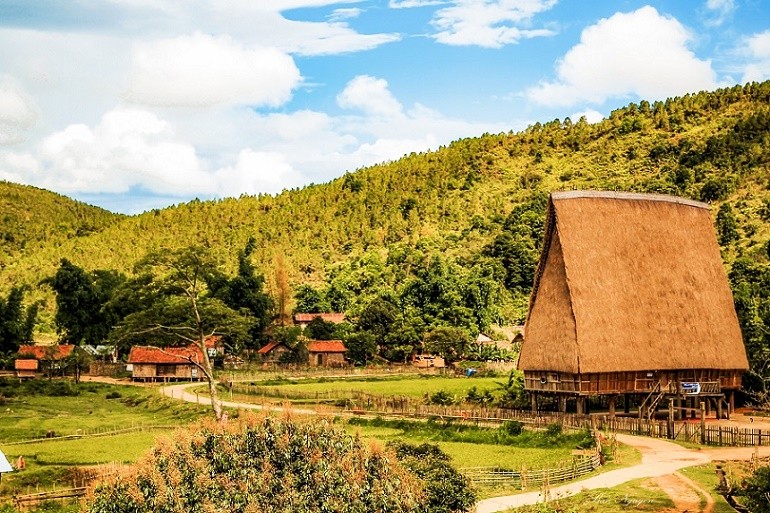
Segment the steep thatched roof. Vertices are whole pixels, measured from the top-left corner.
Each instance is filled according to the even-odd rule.
[[[706,204],[669,196],[603,192],[572,191],[552,194],[548,210],[544,246],[531,297],[525,338],[519,360],[519,369],[582,373],[685,369],[748,369],[748,364],[734,305]]]

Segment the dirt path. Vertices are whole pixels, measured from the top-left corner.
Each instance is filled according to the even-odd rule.
[[[657,486],[671,498],[674,504],[674,509],[670,513],[690,512],[707,513],[712,513],[715,503],[713,497],[696,483],[679,472],[658,477],[654,481]]]

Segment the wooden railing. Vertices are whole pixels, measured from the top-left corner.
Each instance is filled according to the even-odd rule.
[[[560,483],[577,479],[594,471],[601,465],[601,457],[597,450],[588,456],[577,456],[567,464],[554,468],[507,470],[494,467],[477,467],[460,469],[460,472],[470,479],[474,484],[487,485],[505,485],[524,490],[534,487],[539,487],[546,483],[553,484]]]

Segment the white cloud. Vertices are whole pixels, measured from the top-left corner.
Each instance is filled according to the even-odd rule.
[[[630,13],[618,13],[585,29],[581,35],[581,42],[572,48],[557,64],[557,81],[545,82],[528,90],[527,95],[532,101],[549,106],[571,105],[584,101],[599,104],[607,99],[635,95],[651,100],[717,87],[716,77],[710,61],[699,59],[686,47],[692,36],[676,19],[661,15],[652,7],[647,6]]]
[[[361,75],[351,80],[337,97],[337,102],[340,107],[348,109],[359,109],[370,115],[390,117],[400,115],[402,106],[389,90],[387,81],[366,75]]]
[[[289,99],[292,91],[300,82],[300,73],[290,56],[271,48],[246,48],[226,36],[216,37],[198,33],[193,35],[138,44],[132,55],[130,83],[126,98],[139,104],[169,106],[209,106],[221,104],[244,104],[278,106]]]
[[[335,9],[327,19],[331,22],[338,22],[343,21],[349,19],[357,18],[364,11],[359,8],[341,8],[339,9]]]
[[[99,124],[92,128],[82,124],[74,124],[45,138],[38,149],[39,165],[28,182],[58,191],[73,192],[125,193],[135,186],[157,193],[172,193],[180,196],[210,191],[213,183],[210,176],[202,170],[194,147],[176,138],[170,125],[151,113],[132,109],[116,109],[105,114]]]
[[[423,7],[428,6],[439,5],[447,3],[447,0],[390,0],[388,6],[394,9]]]
[[[707,15],[706,24],[710,26],[719,26],[733,13],[736,7],[734,0],[707,0],[705,6]]]
[[[34,124],[37,118],[37,108],[33,100],[24,92],[10,83],[10,81],[2,81],[0,84],[0,146],[16,144],[24,140],[24,131]]]
[[[600,122],[606,117],[602,113],[592,109],[588,110],[579,112],[573,114],[570,118],[573,122],[577,122],[581,117],[585,117],[587,122],[591,124]]]
[[[747,61],[743,69],[742,82],[762,81],[770,79],[770,29],[761,33],[755,34],[746,39],[745,48],[742,53],[746,56]]]
[[[515,44],[521,39],[554,35],[553,31],[546,29],[531,29],[527,27],[535,15],[548,10],[556,4],[556,0],[456,0],[452,6],[438,10],[431,23],[439,31],[433,36],[438,42],[450,45],[474,45],[491,48],[498,48],[508,44]]]
[[[243,149],[239,154],[235,165],[221,168],[214,173],[216,184],[216,195],[221,196],[231,196],[236,197],[241,194],[278,193],[285,189],[304,184],[304,179],[286,159],[285,154],[274,152],[261,152],[248,149]]]

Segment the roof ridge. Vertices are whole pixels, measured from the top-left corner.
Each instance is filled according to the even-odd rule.
[[[627,200],[654,201],[679,204],[698,208],[711,209],[707,203],[680,197],[668,195],[652,193],[642,193],[611,191],[590,190],[574,190],[570,191],[559,191],[550,193],[553,200],[561,200],[583,198],[593,198],[610,199]]]

